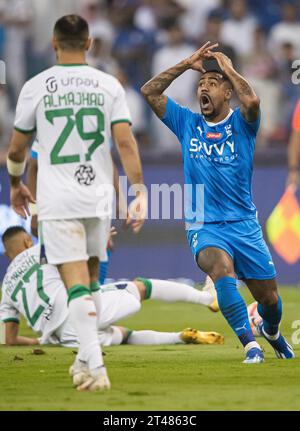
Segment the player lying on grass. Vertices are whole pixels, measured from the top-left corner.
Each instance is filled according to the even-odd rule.
[[[194,54],[153,78],[142,87],[141,92],[153,110],[162,121],[178,138],[181,144],[184,164],[185,183],[190,185],[193,191],[191,199],[186,199],[186,227],[188,240],[198,266],[213,279],[217,292],[219,305],[223,315],[244,347],[246,356],[245,363],[259,363],[264,361],[263,351],[253,336],[248,318],[246,305],[237,288],[237,278],[244,280],[252,295],[259,302],[258,311],[263,320],[260,327],[260,331],[274,349],[277,356],[288,359],[294,357],[294,351],[278,330],[282,315],[282,305],[276,282],[276,272],[272,258],[263,237],[262,230],[257,218],[257,211],[252,199],[251,187],[255,144],[260,121],[260,101],[253,88],[234,68],[230,59],[222,53],[212,51],[219,45],[208,42]],[[187,70],[194,70],[202,73],[198,85],[197,94],[202,114],[194,112],[176,103],[164,93],[171,83]],[[233,110],[229,106],[234,90],[241,105]],[[203,64],[205,60],[211,63],[211,67],[205,71]],[[196,191],[203,184],[204,197]]]
[[[0,318],[5,324],[5,332],[6,344],[13,345],[58,344],[65,346],[77,347],[78,343],[75,330],[69,317],[67,293],[58,271],[55,266],[47,264],[40,265],[40,245],[33,246],[32,237],[21,227],[17,226],[7,229],[3,235],[3,242],[6,254],[11,261],[2,284],[2,299],[0,309]],[[105,285],[101,287],[101,311],[97,325],[98,329],[99,343],[105,346],[124,344],[176,344],[183,343],[206,344],[223,344],[224,340],[223,336],[215,332],[205,332],[189,329],[176,333],[149,331],[131,331],[125,328],[111,325],[114,323],[139,311],[141,307],[141,301],[148,299],[160,300],[169,302],[182,301],[205,305],[209,307],[215,302],[215,294],[209,291],[200,291],[190,286],[180,283],[169,281],[139,278],[131,282],[119,282]],[[19,336],[19,314],[24,316],[33,330],[41,334],[40,338],[31,338]],[[81,373],[82,369],[86,372],[86,363],[78,360],[74,364],[74,375]],[[73,381],[77,386],[83,382],[76,376]]]

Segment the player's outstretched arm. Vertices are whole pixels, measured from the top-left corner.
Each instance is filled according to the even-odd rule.
[[[35,345],[39,344],[39,340],[35,338],[24,337],[18,335],[19,331],[19,324],[15,322],[9,322],[5,323],[5,344],[9,346],[18,345]]]
[[[205,72],[203,65],[203,61],[207,53],[219,45],[217,44],[211,45],[209,41],[198,50],[194,54],[180,62],[176,65],[159,74],[150,80],[141,87],[141,92],[144,97],[155,113],[159,118],[163,118],[166,108],[167,100],[167,96],[163,94],[164,92],[174,80],[186,71],[190,69],[200,72]]]
[[[37,159],[30,158],[28,163],[27,176],[27,184],[30,191],[33,197],[36,198],[37,181],[38,165]]]
[[[260,105],[260,100],[252,87],[245,78],[242,77],[233,67],[231,60],[227,56],[220,52],[213,52],[207,55],[216,59],[221,69],[227,76],[230,80],[239,99],[241,103],[241,112],[245,119],[249,122],[253,122],[257,120],[259,115]]]
[[[37,177],[38,169],[38,163],[37,159],[33,159],[32,156],[29,160],[28,164],[27,175],[27,185],[31,194],[32,194],[33,198],[36,199]],[[30,209],[31,211],[32,218],[31,219],[31,230],[32,234],[36,237],[38,237],[38,227],[37,212],[36,205],[32,205]]]
[[[30,214],[28,206],[30,202],[35,204],[35,201],[27,187],[22,183],[21,178],[25,170],[27,151],[28,146],[31,136],[20,132],[14,129],[9,148],[7,160],[7,167],[10,179],[11,189],[11,204],[16,213],[25,219]]]
[[[20,131],[14,130],[13,131],[13,132],[8,151],[8,158],[15,163],[25,163],[26,158],[27,154],[28,145],[30,141],[31,137],[31,135],[19,132]]]
[[[147,213],[147,196],[143,176],[142,167],[138,147],[130,126],[127,122],[123,122],[121,123],[117,123],[112,126],[112,137],[117,147],[124,170],[129,180],[130,184],[134,186],[136,194],[136,198],[130,205],[128,212],[127,225],[131,225],[135,233],[138,233],[144,223]]]

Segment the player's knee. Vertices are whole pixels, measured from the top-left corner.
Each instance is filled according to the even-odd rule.
[[[235,274],[233,266],[230,262],[220,262],[213,266],[210,276],[214,282],[221,278],[226,277],[231,277],[235,278]]]
[[[144,283],[139,279],[132,280],[136,286],[138,290],[140,295],[140,299],[143,300],[146,298],[146,287]]]
[[[120,343],[118,344],[127,344],[128,339],[130,336],[132,332],[130,329],[123,327],[117,327],[120,332],[122,335],[122,339]]]
[[[219,279],[225,277],[235,277],[235,274],[232,260],[230,256],[224,251],[216,248],[208,248],[199,253],[197,262],[200,268],[207,274],[211,277],[214,282]]]
[[[112,344],[113,345],[117,345],[126,344],[127,342],[127,340],[131,332],[128,328],[117,326],[113,326],[112,329],[113,329]]]
[[[266,291],[262,297],[261,296],[259,303],[260,301],[261,305],[269,307],[276,306],[278,302],[279,298],[278,293],[277,291]]]

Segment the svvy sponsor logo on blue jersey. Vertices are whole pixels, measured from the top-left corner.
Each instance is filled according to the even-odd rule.
[[[202,138],[204,132],[198,125],[197,129],[200,134],[200,138],[191,138],[189,150],[190,154],[190,158],[202,159],[206,159],[210,161],[227,162],[235,159],[238,155],[235,150],[235,143],[232,137],[231,125],[225,126],[224,140],[217,143],[213,141],[222,137],[223,133],[219,132],[205,132],[206,142]],[[212,143],[208,143],[207,141],[212,141]]]

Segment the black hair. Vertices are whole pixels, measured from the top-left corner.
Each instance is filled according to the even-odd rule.
[[[20,233],[27,233],[27,231],[21,226],[12,226],[5,230],[5,231],[2,236],[2,242],[4,243],[9,240],[11,239],[16,235]]]
[[[57,20],[54,27],[54,35],[57,39],[61,49],[66,50],[73,51],[84,50],[86,42],[89,36],[89,29],[87,21],[79,15],[72,14],[70,15],[66,15]]]
[[[215,73],[221,76],[222,77],[222,81],[228,83],[228,84],[232,90],[233,88],[233,86],[230,80],[226,74],[224,74],[224,73],[220,68],[210,69],[205,68],[206,71],[206,72],[201,75],[203,76],[208,73]],[[205,65],[203,66],[205,67]]]

